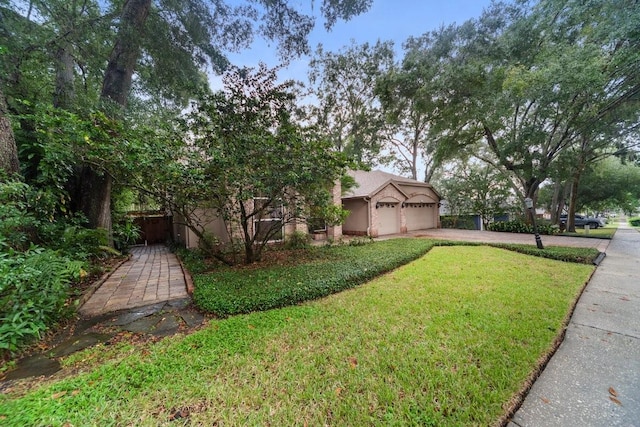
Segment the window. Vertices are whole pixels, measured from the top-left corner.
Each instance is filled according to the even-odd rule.
[[[270,205],[266,205],[270,202],[268,198],[260,197],[253,198],[254,204],[254,213],[264,207],[264,209],[259,214],[255,216],[254,223],[254,232],[258,240],[262,241],[265,237],[269,236],[268,241],[283,241],[283,219],[284,207],[281,201],[278,200]]]

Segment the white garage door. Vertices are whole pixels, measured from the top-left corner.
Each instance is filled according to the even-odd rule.
[[[434,216],[435,209],[433,204],[411,203],[405,204],[405,211],[407,230],[410,231],[433,228],[435,227]]]
[[[400,203],[380,203],[378,210],[377,208],[378,218],[378,234],[381,235],[395,234],[400,232],[400,224],[399,215]]]

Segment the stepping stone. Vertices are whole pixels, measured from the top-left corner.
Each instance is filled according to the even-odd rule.
[[[185,308],[191,303],[191,299],[189,298],[181,298],[183,299],[178,299],[169,301],[167,302],[167,306],[171,308],[180,310]]]
[[[61,369],[60,363],[56,360],[51,359],[42,355],[35,355],[18,361],[16,369],[7,373],[4,380],[14,380],[36,376],[41,376],[43,375],[48,376],[55,373]]]
[[[154,329],[149,332],[156,337],[163,337],[175,334],[178,331],[180,324],[179,318],[174,315],[168,315],[159,321]]]
[[[122,329],[130,332],[139,333],[150,333],[158,323],[161,318],[155,315],[153,316],[148,316],[137,320],[131,323],[122,326]]]
[[[189,328],[194,327],[202,324],[205,318],[202,314],[194,310],[187,311],[183,311],[179,313],[182,319]]]
[[[108,341],[114,334],[108,334],[88,333],[77,336],[75,336],[68,340],[63,342],[55,347],[52,353],[53,357],[62,357],[92,346],[99,343]]]

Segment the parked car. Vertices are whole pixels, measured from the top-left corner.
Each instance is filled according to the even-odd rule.
[[[602,219],[593,217],[589,217],[581,215],[575,215],[574,218],[575,226],[579,227],[583,227],[587,225],[591,228],[596,229],[600,227],[604,227],[606,225]],[[560,222],[562,225],[566,225],[568,216],[566,215],[560,215]]]

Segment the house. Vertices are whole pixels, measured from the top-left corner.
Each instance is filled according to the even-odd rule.
[[[439,207],[440,197],[430,184],[406,178],[382,171],[350,171],[349,175],[353,177],[357,185],[342,196],[342,206],[350,213],[342,227],[343,234],[358,235],[366,235],[374,237],[393,234],[405,233],[416,230],[434,228],[439,227]]]
[[[198,248],[201,244],[201,239],[194,231],[187,226],[188,222],[196,224],[201,231],[216,240],[215,244],[228,244],[232,241],[226,222],[212,209],[200,208],[193,211],[188,219],[177,213],[173,213],[173,238],[175,242],[187,248]],[[272,235],[270,242],[283,242],[284,236],[299,231],[306,232],[307,228],[304,222],[289,218],[282,214],[282,206],[275,206],[274,208],[266,211],[265,215],[253,218],[248,230],[251,235],[263,233],[267,229],[280,229]],[[259,197],[246,202],[247,210],[252,211],[254,205],[261,202]],[[242,238],[242,231],[238,228],[233,231],[236,241]],[[236,223],[234,227],[239,227]]]
[[[430,184],[402,177],[381,171],[349,171],[358,186],[340,196],[340,185],[335,186],[332,193],[332,202],[341,206],[351,212],[343,225],[315,227],[311,230],[305,221],[290,217],[286,211],[278,207],[274,208],[273,213],[260,218],[254,218],[249,233],[259,233],[262,228],[280,224],[281,231],[272,237],[272,241],[283,241],[292,233],[299,231],[312,233],[316,239],[339,239],[343,234],[352,235],[369,235],[373,237],[430,228],[437,228],[439,224],[438,208],[440,197]],[[207,234],[215,237],[219,243],[224,244],[231,240],[226,224],[213,210],[203,208],[192,211],[190,220],[200,225]],[[201,243],[199,237],[186,226],[187,219],[173,212],[173,227],[172,232],[174,240],[188,248],[198,247]],[[247,208],[250,212],[254,203],[260,203],[259,198],[247,201]]]

